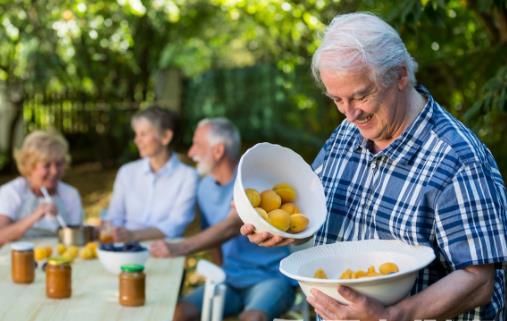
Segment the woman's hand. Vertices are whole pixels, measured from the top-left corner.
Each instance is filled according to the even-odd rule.
[[[52,203],[41,203],[34,211],[32,215],[36,217],[38,220],[43,218],[46,214],[50,215],[54,217],[58,214],[58,210],[56,206]]]

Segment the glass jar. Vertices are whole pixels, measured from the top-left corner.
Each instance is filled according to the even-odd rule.
[[[34,282],[35,272],[34,247],[33,243],[27,242],[16,242],[11,244],[11,274],[13,283],[28,284]]]
[[[140,265],[121,265],[121,272],[119,276],[119,303],[124,306],[143,306],[145,303],[145,279],[144,266]]]
[[[60,258],[50,258],[47,263],[45,270],[46,274],[46,296],[49,298],[57,299],[70,298],[72,290],[71,287],[72,280],[71,279],[72,272],[69,259]]]

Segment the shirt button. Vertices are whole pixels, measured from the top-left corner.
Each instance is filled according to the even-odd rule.
[[[376,169],[377,166],[376,163],[371,163],[370,165],[371,169]]]

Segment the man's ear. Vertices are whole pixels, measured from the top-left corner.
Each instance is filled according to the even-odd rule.
[[[212,149],[212,155],[214,160],[217,161],[221,159],[225,154],[225,146],[223,143],[219,143],[215,145],[214,145]]]
[[[410,81],[407,67],[404,65],[399,68],[398,80],[397,78],[398,89],[400,90],[400,91],[406,88]]]
[[[168,146],[172,140],[173,136],[173,131],[171,130],[166,130],[163,134],[161,138],[161,141],[164,146]]]

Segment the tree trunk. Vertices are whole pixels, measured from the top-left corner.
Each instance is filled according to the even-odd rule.
[[[13,103],[13,110],[14,114],[10,121],[8,132],[7,148],[6,149],[7,156],[7,160],[5,168],[6,171],[14,171],[16,168],[15,161],[13,157],[14,148],[16,143],[16,139],[17,135],[16,134],[19,124],[22,119],[23,101],[19,102]]]
[[[7,129],[6,133],[7,135],[5,153],[6,151],[7,160],[3,170],[4,172],[11,171],[15,171],[16,168],[13,156],[13,152],[18,139],[18,131],[21,120],[22,122],[23,108],[25,97],[23,82],[19,79],[12,79],[12,76],[9,82],[8,80],[5,87],[5,94],[7,102],[10,106],[8,109],[10,112],[9,119],[5,122]]]

